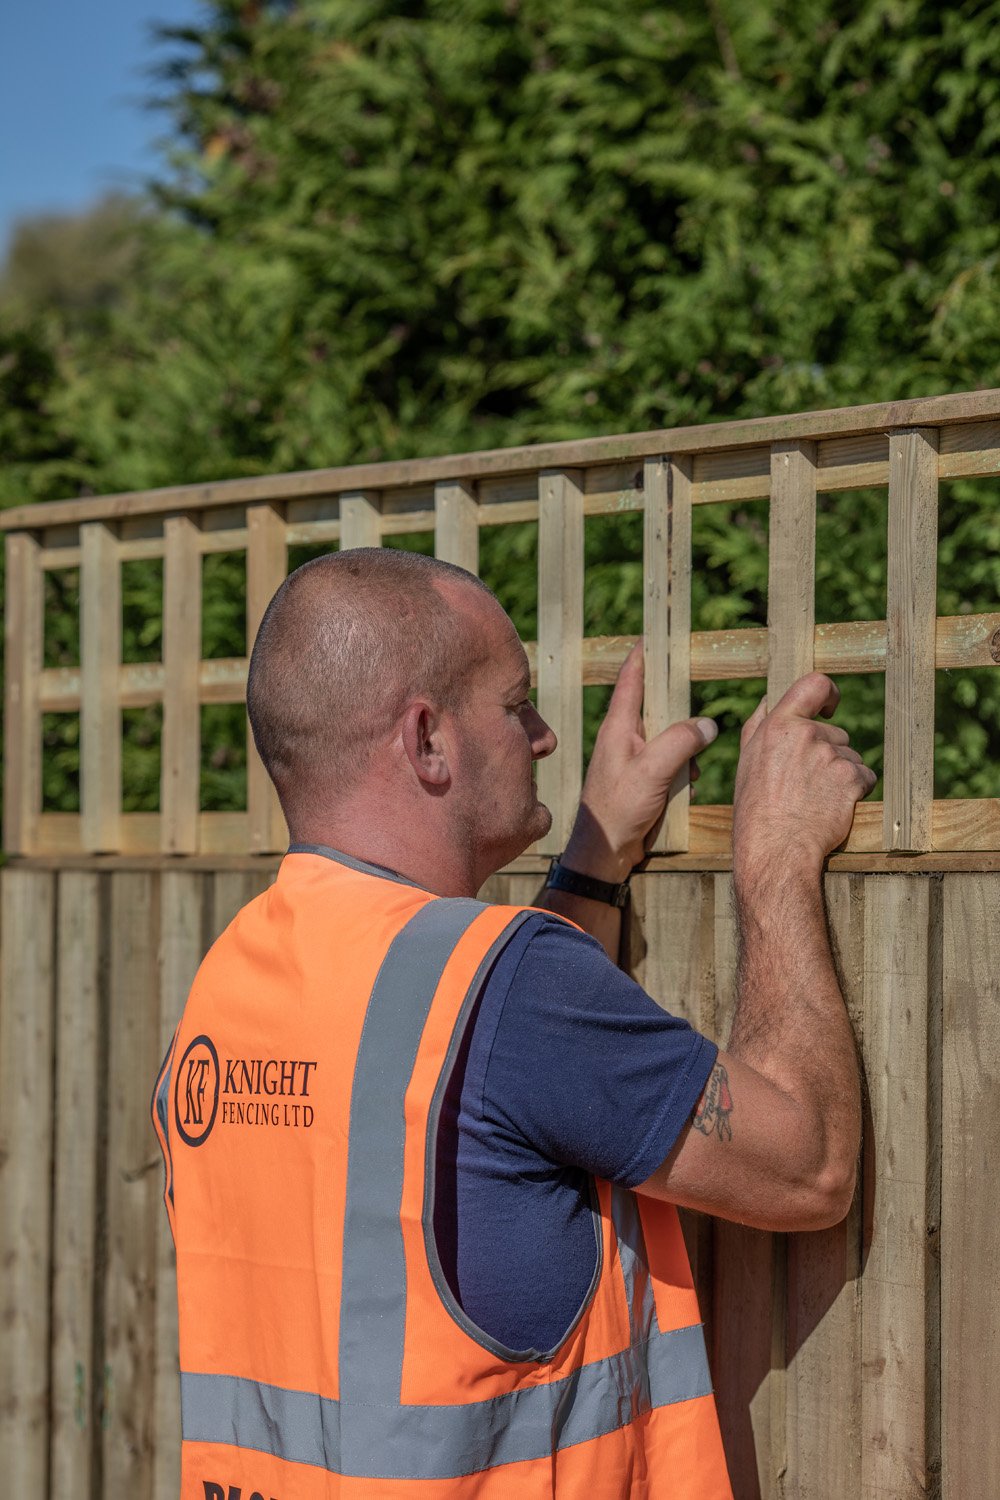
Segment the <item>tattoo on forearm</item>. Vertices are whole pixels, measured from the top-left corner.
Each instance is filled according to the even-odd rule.
[[[723,1142],[731,1140],[733,1134],[731,1120],[733,1109],[733,1100],[729,1085],[727,1070],[721,1063],[717,1062],[709,1078],[694,1114],[693,1121],[694,1127],[707,1136],[714,1134]]]

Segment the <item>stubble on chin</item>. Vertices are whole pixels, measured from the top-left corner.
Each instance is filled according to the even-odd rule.
[[[522,854],[548,833],[552,825],[552,814],[546,805],[535,799],[530,807],[525,810],[525,815],[516,831],[512,830],[506,839],[496,841],[492,853],[494,873]]]
[[[532,834],[529,843],[534,842],[548,834],[552,826],[553,819],[550,809],[540,801],[536,801],[534,812],[535,830]]]

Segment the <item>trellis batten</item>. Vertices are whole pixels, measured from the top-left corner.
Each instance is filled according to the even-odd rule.
[[[552,812],[552,828],[538,846],[542,852],[559,853],[568,840],[581,782],[582,766],[582,671],[584,530],[583,495],[576,473],[545,470],[539,480],[538,604],[539,638],[537,652],[538,708],[556,734],[560,750],[538,764],[538,794]]]
[[[247,508],[247,603],[246,622],[248,655],[268,604],[287,574],[287,536],[285,523],[277,507],[271,504],[258,504]],[[255,853],[273,852],[285,847],[287,829],[275,789],[258,754],[248,724],[247,753],[247,806],[248,846]],[[245,672],[240,662],[240,687],[245,688]]]

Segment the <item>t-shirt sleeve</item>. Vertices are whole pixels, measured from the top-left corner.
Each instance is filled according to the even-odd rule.
[[[718,1048],[683,1020],[664,1011],[635,981],[615,967],[598,942],[557,918],[529,918],[503,952],[486,984],[478,1027],[485,1024],[487,1035],[478,1035],[477,1055],[483,1059],[480,1078],[465,1081],[480,1091],[481,1116],[513,1141],[528,1144],[547,1159],[632,1188],[646,1180],[667,1156],[690,1117],[714,1065]]]

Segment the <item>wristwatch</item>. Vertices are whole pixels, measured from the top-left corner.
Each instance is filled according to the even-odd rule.
[[[545,883],[545,889],[555,889],[605,903],[619,909],[624,908],[628,901],[630,893],[629,879],[618,884],[582,874],[563,865],[556,856],[552,861]]]

